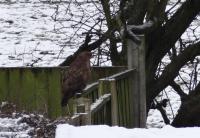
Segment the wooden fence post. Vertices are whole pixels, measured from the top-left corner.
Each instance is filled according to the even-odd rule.
[[[130,85],[132,90],[131,89],[132,93],[131,97],[133,102],[131,106],[133,111],[132,110],[133,122],[133,127],[145,127],[146,125],[146,92],[145,67],[145,42],[144,35],[140,35],[142,36],[137,36],[141,39],[141,43],[138,45],[132,41],[133,40],[128,39],[128,69],[136,69],[136,73],[135,71],[132,78],[132,85]]]
[[[86,98],[81,97],[81,98],[76,99],[75,102],[74,109],[75,107],[75,114],[79,115],[81,116],[80,121],[80,125],[91,125],[91,112],[90,108],[91,104],[91,100]]]
[[[114,126],[118,125],[118,112],[117,107],[118,109],[117,104],[117,96],[116,85],[116,81],[117,80],[113,79],[111,80],[110,81],[111,95],[111,111],[112,125]]]

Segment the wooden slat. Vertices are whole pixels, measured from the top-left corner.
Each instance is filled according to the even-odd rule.
[[[101,106],[104,106],[107,102],[111,100],[111,95],[110,94],[106,94],[101,97],[99,98],[101,99],[96,100],[96,102],[91,105],[91,114],[95,113],[96,112],[100,109],[103,107]]]
[[[138,105],[136,103],[138,102],[134,98],[135,94],[134,96],[133,87],[134,87],[133,84],[133,78],[132,77],[134,76],[130,77],[128,82],[129,84],[129,100],[130,114],[130,126],[131,128],[135,126],[136,120],[137,119],[135,109],[137,107],[134,107]]]
[[[105,120],[105,124],[112,126],[110,125],[112,125],[111,112],[111,101],[108,101],[105,107],[105,114],[106,112]],[[112,97],[111,96],[111,98],[112,98]]]
[[[35,108],[36,110],[36,101],[35,88],[35,84],[34,75],[31,70],[20,70],[21,81],[19,85],[20,85],[21,89],[20,91],[21,95],[20,100],[21,103],[19,104],[23,107],[21,108],[28,111],[34,111]]]
[[[118,80],[116,83],[117,88],[116,86],[117,95],[118,107],[118,123],[119,121],[118,125],[121,126],[123,125],[123,120],[122,107],[123,109],[122,104],[122,93],[120,91],[120,86]]]
[[[12,70],[8,70],[9,72],[8,78],[9,76],[8,88],[9,92],[8,93],[9,97],[9,101],[14,103],[18,105],[20,105],[21,95],[22,95],[21,92],[21,84],[22,82],[19,70],[13,69]],[[17,82],[17,86],[16,84]],[[17,108],[19,108],[18,106]]]
[[[111,85],[110,84],[111,90],[111,103],[112,101],[111,105],[112,119],[112,125],[114,125],[114,126],[119,124],[118,121],[118,106],[117,101],[118,103],[117,98],[116,83],[116,79],[115,81],[114,79],[110,81]]]
[[[49,87],[48,92],[48,109],[49,115],[51,118],[55,118],[60,116],[61,114],[61,103],[60,105],[61,101],[61,82],[59,81],[54,81],[57,80],[61,80],[60,77],[60,72],[59,70],[55,70],[49,69],[48,72],[48,82],[49,84],[48,89]]]
[[[125,79],[125,89],[124,87],[126,94],[126,111],[127,117],[126,115],[127,123],[127,127],[130,128],[130,122],[131,124],[130,117],[130,102],[131,104],[129,97],[130,97],[129,92],[129,79],[127,79],[129,78]]]
[[[139,112],[140,119],[139,117],[139,127],[144,128],[146,127],[146,82],[145,65],[145,41],[144,36],[142,36],[140,37],[142,41],[140,46],[139,47],[139,64],[140,62],[139,67],[139,80],[137,81],[141,82],[139,84]]]
[[[121,80],[122,86],[123,99],[124,101],[123,100],[124,105],[123,103],[124,115],[124,126],[126,126],[127,128],[128,124],[128,119],[127,121],[128,117],[128,112],[127,108],[128,104],[127,102],[128,102],[126,97],[127,97],[126,85],[125,81],[126,79],[125,78]]]
[[[48,74],[46,73],[49,73],[44,71],[46,70],[38,70],[36,71],[35,72],[35,76],[36,82],[35,80],[35,85],[36,91],[35,89],[36,97],[36,110],[41,113],[48,114],[48,82],[47,78],[48,80],[47,76]]]
[[[119,92],[121,93],[121,100],[122,98],[121,103],[122,118],[122,125],[125,126],[126,126],[126,109],[125,111],[126,107],[125,102],[125,98],[124,87],[123,80],[122,78],[119,82],[120,90]]]
[[[3,69],[0,73],[0,99],[1,103],[3,101],[8,101],[8,90],[9,86],[8,88],[9,83],[7,82],[9,82],[8,71],[7,69]]]

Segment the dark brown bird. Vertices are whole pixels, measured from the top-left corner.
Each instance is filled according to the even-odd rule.
[[[91,76],[90,63],[90,59],[92,56],[91,52],[87,51],[83,51],[85,52],[80,53],[70,65],[68,70],[66,74],[64,76],[62,88],[62,97],[61,106],[66,106],[68,102],[69,99],[73,97],[76,93],[81,93],[84,88],[85,88],[87,83]]]

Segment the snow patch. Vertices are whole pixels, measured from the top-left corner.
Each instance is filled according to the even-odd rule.
[[[98,138],[186,138],[190,137],[195,138],[199,138],[200,134],[199,135],[200,128],[196,127],[190,128],[176,128],[169,126],[165,126],[164,128],[160,129],[157,128],[145,129],[136,128],[132,129],[127,129],[123,127],[116,127],[118,126],[110,127],[105,125],[93,126],[83,126],[77,127],[66,124],[61,124],[63,125],[57,125],[56,134],[56,138],[95,138],[93,137]]]
[[[100,99],[98,99],[92,104],[91,105],[90,109],[91,111],[95,109],[97,107],[106,99],[112,95],[110,94],[105,94],[102,96],[98,98]]]

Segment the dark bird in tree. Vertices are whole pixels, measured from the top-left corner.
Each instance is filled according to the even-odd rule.
[[[76,93],[81,93],[84,88],[85,88],[87,83],[91,76],[90,63],[90,59],[92,56],[91,52],[87,51],[83,51],[78,55],[77,56],[73,62],[71,63],[67,72],[64,76],[62,87],[62,99],[61,104],[62,106],[66,106],[68,102],[69,99],[73,97]]]

